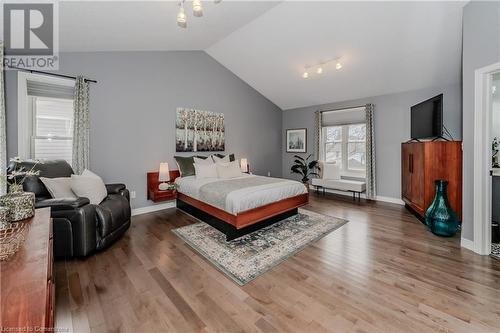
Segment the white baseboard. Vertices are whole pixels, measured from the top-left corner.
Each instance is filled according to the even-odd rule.
[[[176,206],[176,202],[174,201],[169,201],[169,202],[138,208],[132,209],[132,213],[131,211],[132,216],[134,216],[149,213],[158,211],[171,208],[175,208]]]
[[[376,196],[375,200],[378,201],[397,204],[402,205],[404,205],[404,203],[401,199],[383,196]],[[350,192],[341,191],[330,189],[325,189],[325,192],[330,193],[341,195],[345,196],[352,197],[352,193]],[[360,197],[366,199],[366,196],[363,192]],[[315,191],[314,188],[311,188],[311,191]],[[320,190],[321,194],[322,190]],[[357,198],[357,193],[356,196]]]
[[[465,248],[469,250],[474,251],[474,242],[470,240],[463,238],[461,238],[461,247]]]

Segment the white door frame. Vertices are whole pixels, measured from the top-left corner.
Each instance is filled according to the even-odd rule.
[[[491,120],[492,116],[491,107],[491,98],[492,76],[494,73],[500,71],[500,62],[475,70],[475,96],[474,119],[474,185],[473,210],[474,242],[473,251],[482,255],[489,255],[491,252],[491,224],[492,186],[492,182],[490,174],[491,166]]]

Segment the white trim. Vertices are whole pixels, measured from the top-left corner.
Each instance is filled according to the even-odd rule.
[[[22,71],[17,71],[17,87],[18,117],[18,151],[17,155],[22,159],[29,159],[31,154],[31,136],[32,116],[30,113],[29,100],[27,92],[27,80],[35,81],[67,86],[74,86],[75,82],[74,80],[26,72]]]
[[[170,201],[165,203],[154,205],[138,208],[133,209],[131,213],[132,216],[134,216],[149,213],[167,209],[174,208],[176,207],[176,202],[174,201]]]
[[[398,198],[389,197],[383,196],[376,196],[375,201],[385,202],[390,203],[401,205],[405,204],[403,200]],[[352,197],[352,192],[341,191],[332,189],[329,189],[325,188],[325,192],[345,196]],[[366,199],[366,195],[365,193],[361,193],[360,197],[364,199]],[[315,192],[314,186],[311,186],[311,191]],[[322,189],[320,189],[319,193],[322,193]]]
[[[474,251],[474,242],[470,240],[463,238],[461,238],[461,247],[465,248],[469,250]]]
[[[474,111],[474,161],[473,206],[473,222],[474,230],[473,251],[482,255],[489,255],[491,252],[491,204],[492,199],[491,188],[491,177],[489,173],[491,166],[491,112],[490,108],[491,96],[490,94],[492,81],[491,78],[492,74],[500,70],[500,62],[475,70],[475,91],[474,98],[475,102]]]

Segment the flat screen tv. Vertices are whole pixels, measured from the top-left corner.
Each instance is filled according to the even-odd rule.
[[[411,139],[421,139],[442,137],[443,133],[443,94],[436,96],[411,107]]]

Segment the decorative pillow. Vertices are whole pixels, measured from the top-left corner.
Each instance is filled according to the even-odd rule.
[[[44,177],[40,177],[40,179],[43,183],[52,197],[56,199],[69,198],[76,198],[76,196],[71,189],[71,177],[49,178]]]
[[[220,158],[224,158],[225,156],[229,156],[229,162],[231,162],[235,161],[235,155],[233,154],[226,155],[220,154],[215,154],[211,156],[216,156]]]
[[[240,177],[242,176],[241,167],[240,169],[239,161],[232,161],[234,162],[224,163],[216,163],[217,174],[218,178],[226,179]]]
[[[100,177],[93,173],[87,170],[86,170],[80,175],[71,175],[71,188],[75,194],[79,197],[84,197],[88,198],[91,204],[100,204],[107,195],[107,191],[104,183]]]
[[[230,159],[229,155],[227,155],[224,157],[220,157],[216,155],[212,155],[213,161],[216,163],[227,163],[231,162]]]
[[[194,163],[194,156],[186,157],[178,156],[174,156],[175,159],[180,173],[181,178],[182,177],[191,176],[195,174]]]
[[[213,163],[207,164],[201,164],[195,163],[194,165],[196,177],[196,179],[215,178],[219,177],[218,176],[216,166],[216,164],[212,162]]]
[[[335,163],[323,163],[322,172],[323,172],[322,177],[323,179],[340,180],[340,166]]]
[[[215,163],[211,157],[205,158],[207,157],[194,157],[193,160],[194,160],[194,164],[203,165],[210,165]],[[196,172],[196,167],[195,169],[195,174]]]

